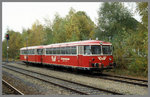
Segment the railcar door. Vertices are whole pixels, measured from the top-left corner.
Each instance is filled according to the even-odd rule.
[[[82,59],[84,51],[84,47],[82,46],[78,46],[78,66],[81,67],[82,65]]]
[[[43,61],[42,54],[43,56],[43,49],[37,49],[37,55],[38,53],[37,58],[37,62],[41,64]]]

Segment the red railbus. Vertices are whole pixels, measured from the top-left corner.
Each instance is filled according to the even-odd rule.
[[[50,44],[51,45],[37,46],[25,47],[20,49],[20,60],[26,63],[30,63],[43,64],[54,66],[63,67],[67,68],[84,70],[97,71],[101,71],[105,69],[110,69],[114,67],[115,67],[116,64],[113,61],[113,54],[112,56],[113,49],[112,45],[110,42],[106,42],[97,40],[83,40],[85,41],[68,42],[64,43]]]

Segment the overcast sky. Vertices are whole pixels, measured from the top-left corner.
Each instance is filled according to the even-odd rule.
[[[97,13],[101,3],[99,2],[2,2],[2,39],[4,39],[4,36],[7,30],[7,28],[12,30],[22,32],[22,30],[23,28],[28,29],[26,28],[31,28],[32,24],[37,20],[39,20],[43,25],[44,23],[44,18],[49,18],[51,21],[52,22],[56,13],[58,13],[61,17],[65,17],[68,13],[71,7],[77,11],[85,11],[90,18],[97,24],[98,13],[97,15]],[[135,3],[129,3],[129,6],[126,2],[125,7],[126,5],[129,9],[133,10],[133,14],[136,6]],[[140,17],[138,14],[134,14],[134,18],[140,21]]]

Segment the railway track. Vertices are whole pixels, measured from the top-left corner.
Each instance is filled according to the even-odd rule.
[[[3,79],[2,79],[2,83],[5,85],[6,85],[7,88],[10,90],[4,91],[4,92],[7,92],[6,94],[3,95],[8,95],[8,94],[24,95],[25,94],[20,91],[9,83]],[[7,91],[9,91],[9,93]],[[11,91],[10,91],[11,90]]]
[[[146,87],[148,87],[148,80],[137,79],[129,77],[115,75],[107,74],[102,73],[104,74],[91,74],[81,73],[78,75],[81,75],[89,77],[93,77],[102,79],[114,81],[124,83],[135,85]]]
[[[107,90],[94,87],[86,85],[80,83],[74,82],[67,80],[51,76],[36,72],[30,71],[31,70],[26,70],[21,68],[15,67],[14,66],[2,65],[2,67],[13,71],[17,72],[21,74],[26,75],[39,80],[52,84],[56,85],[63,88],[70,90],[77,93],[81,95],[123,95],[123,94],[112,91]]]
[[[106,74],[102,74],[102,76],[98,76],[98,77],[103,79],[116,81],[120,82],[125,83],[136,85],[147,87],[148,87],[148,80],[137,79],[129,77],[122,76],[114,75]]]
[[[81,73],[83,74],[79,74],[85,76],[98,78],[108,80],[115,81],[119,82],[124,83],[135,85],[146,87],[148,87],[148,80],[137,79],[135,78],[128,77],[116,75],[106,74],[105,73],[99,74],[89,74]]]
[[[103,79],[107,80],[111,80],[123,83],[128,83],[129,84],[141,86],[146,87],[148,87],[148,80],[139,79],[128,77],[116,75],[106,74],[105,73],[101,74],[92,74],[80,73],[79,75],[87,76],[90,77],[94,77]],[[16,62],[17,64],[21,64],[24,65],[25,63],[18,61],[20,62]],[[67,71],[63,71],[61,72],[65,72]],[[70,73],[72,73],[71,71]]]

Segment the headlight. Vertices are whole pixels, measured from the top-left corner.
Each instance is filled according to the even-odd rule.
[[[109,58],[110,61],[113,59]]]

